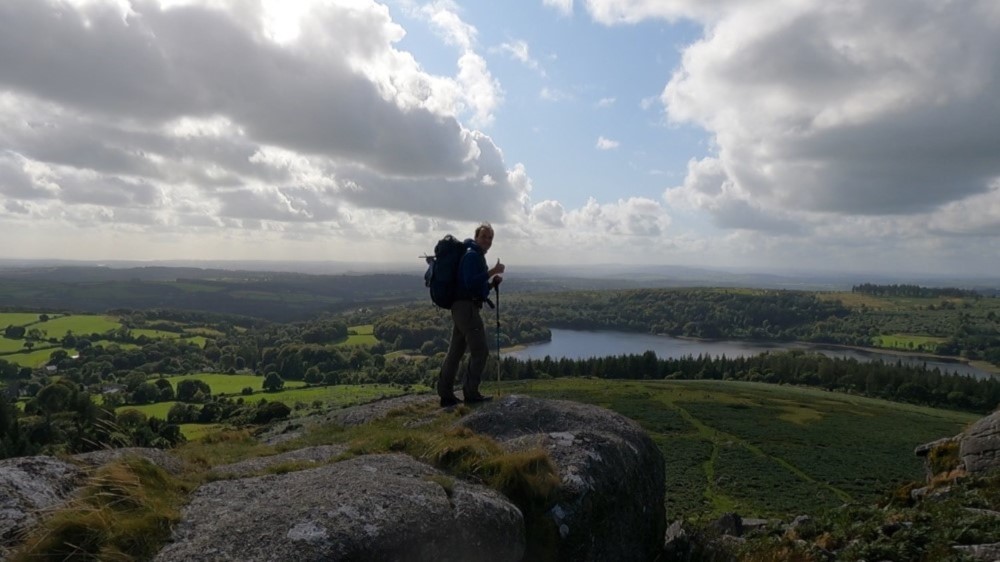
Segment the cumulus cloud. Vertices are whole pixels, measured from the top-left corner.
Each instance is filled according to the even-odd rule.
[[[610,107],[614,105],[616,101],[616,97],[606,97],[601,99],[596,103],[596,107],[601,108],[605,108]]]
[[[701,160],[689,162],[684,184],[667,190],[664,194],[665,201],[673,207],[703,211],[707,211],[716,226],[723,229],[739,229],[756,230],[773,234],[803,234],[804,227],[786,213],[779,211],[765,209],[756,202],[751,194],[730,178],[721,160],[716,158],[705,158]]]
[[[395,47],[405,34],[383,5],[361,1],[312,3],[293,23],[270,21],[262,3],[221,0],[207,4],[142,0],[126,3],[116,1],[6,0],[0,8],[0,210],[37,219],[119,222],[167,229],[182,225],[221,226],[319,235],[308,224],[349,229],[351,222],[371,219],[370,212],[426,215],[432,220],[477,220],[488,205],[490,218],[497,221],[520,209],[528,185],[487,134],[465,127],[488,125],[503,97],[483,58],[476,53],[476,29],[463,21],[453,5],[444,1],[421,8],[423,16],[457,50],[454,76],[429,75],[410,54]]]
[[[430,22],[447,43],[457,46],[460,50],[458,83],[461,88],[456,97],[464,93],[465,100],[458,105],[468,104],[473,110],[472,123],[478,126],[487,126],[493,123],[494,119],[493,113],[502,100],[502,92],[498,82],[493,78],[483,57],[476,52],[478,30],[462,20],[456,5],[449,0],[440,0],[418,8],[417,14]]]
[[[564,220],[566,213],[564,207],[557,201],[551,200],[547,200],[534,205],[531,210],[531,219],[549,227],[559,227],[564,226]]]
[[[698,124],[711,133],[722,173],[733,186],[722,196],[737,207],[748,205],[809,220],[808,214],[906,216],[926,213],[988,193],[991,182],[1000,175],[1000,161],[994,157],[1000,142],[1000,115],[994,100],[1000,98],[1000,60],[993,55],[1000,49],[1000,10],[990,0],[840,3],[734,0],[703,2],[672,0],[667,2],[590,0],[586,7],[596,20],[609,24],[631,23],[653,18],[669,20],[692,19],[705,25],[705,36],[684,50],[682,64],[667,81],[661,99],[672,122]],[[724,202],[718,198],[693,197],[720,221],[733,222],[723,217]]]
[[[663,234],[672,220],[659,203],[651,199],[639,197],[632,197],[607,204],[600,204],[593,198],[589,198],[584,206],[566,213],[564,217],[564,223],[570,230],[580,232],[599,233],[601,238],[607,235],[622,235],[655,237]]]
[[[600,150],[612,150],[618,148],[621,142],[606,138],[600,135],[596,142],[595,147]]]

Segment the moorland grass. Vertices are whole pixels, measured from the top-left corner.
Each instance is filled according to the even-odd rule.
[[[819,512],[845,500],[872,501],[892,487],[924,477],[921,461],[912,453],[917,445],[959,433],[977,415],[927,408],[813,389],[731,381],[613,381],[593,379],[558,379],[504,383],[502,391],[592,403],[606,407],[638,421],[651,435],[665,456],[667,475],[667,507],[670,518],[706,519],[734,510],[745,517],[778,516],[793,508],[804,513]]]
[[[612,381],[593,379],[557,379],[501,383],[501,392],[574,400],[604,406],[636,420],[650,435],[666,459],[667,516],[671,520],[707,521],[728,510],[744,515],[790,519],[796,515],[828,513],[851,521],[879,521],[882,511],[839,507],[846,498],[862,504],[882,497],[898,479],[923,480],[923,470],[913,452],[914,446],[958,433],[977,416],[810,389],[728,381]],[[179,481],[143,466],[117,465],[70,509],[55,513],[41,532],[35,533],[14,560],[54,559],[87,560],[145,559],[164,539],[193,483],[220,477],[212,467],[313,445],[344,444],[348,450],[336,460],[364,454],[393,452],[407,454],[439,468],[448,475],[435,479],[447,493],[459,478],[480,482],[506,493],[526,514],[533,540],[544,549],[554,530],[538,515],[548,508],[559,475],[543,449],[507,452],[490,438],[453,425],[471,410],[463,405],[446,412],[429,400],[407,406],[382,419],[360,426],[317,425],[293,440],[273,446],[260,443],[249,429],[216,431],[176,448],[174,452],[196,470]],[[332,387],[344,397],[370,402],[375,385],[360,387]],[[811,536],[805,527],[801,535],[817,544],[844,544],[851,536],[834,534]],[[315,465],[291,462],[272,468],[279,473]],[[767,552],[796,555],[796,546],[790,542]],[[864,553],[877,559],[885,553],[877,549]],[[969,532],[992,537],[974,524]],[[69,553],[67,543],[81,549]]]
[[[265,398],[269,400],[279,400],[290,406],[300,403],[308,405],[317,401],[322,402],[322,409],[338,408],[371,402],[375,400],[407,394],[412,394],[428,392],[430,388],[423,385],[413,385],[409,387],[403,387],[387,384],[366,384],[362,385],[339,385],[315,387],[293,388],[274,393],[264,393],[260,395],[253,395],[252,399]]]

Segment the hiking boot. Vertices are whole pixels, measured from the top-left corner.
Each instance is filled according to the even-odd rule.
[[[448,396],[444,396],[440,398],[440,407],[445,408],[452,407],[462,403],[462,401],[453,395]]]
[[[490,396],[485,396],[478,393],[473,394],[469,394],[465,395],[464,401],[468,404],[475,403],[479,403],[491,401],[493,398]]]

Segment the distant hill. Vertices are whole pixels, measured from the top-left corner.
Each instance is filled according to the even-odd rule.
[[[0,304],[21,309],[87,312],[102,312],[112,309],[174,308],[251,316],[277,321],[303,320],[327,312],[341,312],[364,307],[382,307],[428,299],[422,280],[423,263],[393,266],[359,263],[317,262],[115,262],[106,263],[62,261],[0,260]],[[887,277],[796,273],[774,274],[729,271],[675,266],[598,266],[544,267],[511,265],[503,288],[508,292],[540,292],[710,286],[825,291],[847,290],[859,283],[916,283],[927,287],[944,286],[973,289],[987,295],[997,294],[1000,280],[894,279]]]

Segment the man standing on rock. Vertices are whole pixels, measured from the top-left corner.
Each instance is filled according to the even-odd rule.
[[[455,396],[453,387],[460,362],[467,348],[470,352],[468,369],[463,386],[463,396],[466,403],[484,402],[491,399],[480,394],[479,387],[488,356],[487,340],[483,321],[480,313],[483,303],[488,301],[490,290],[500,284],[505,267],[499,260],[493,268],[488,268],[485,255],[492,246],[495,231],[489,223],[484,222],[476,228],[473,239],[465,239],[466,252],[459,265],[457,284],[457,295],[451,309],[453,328],[448,352],[438,377],[437,388],[441,407],[450,407],[462,402]]]

